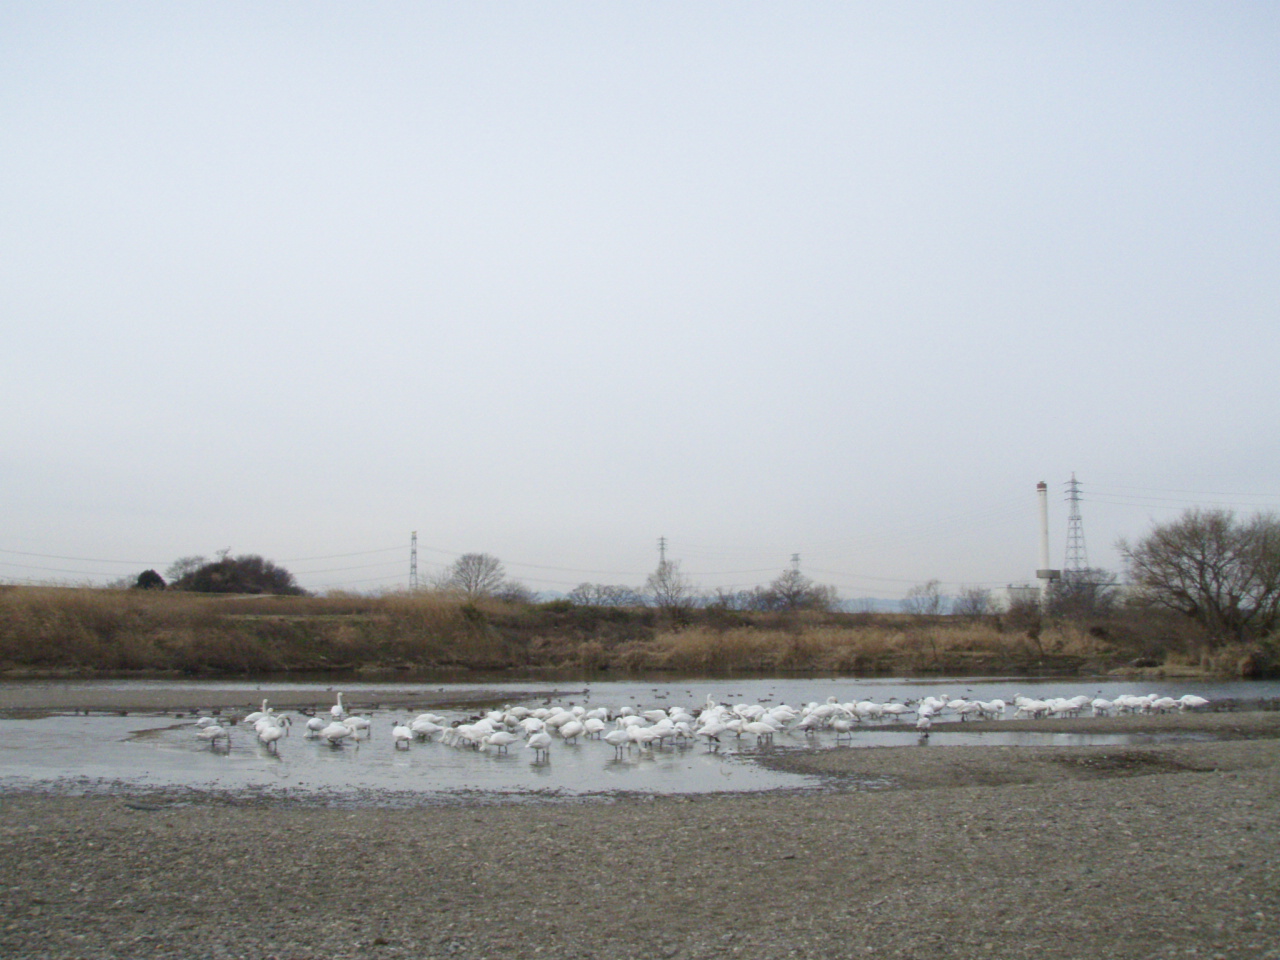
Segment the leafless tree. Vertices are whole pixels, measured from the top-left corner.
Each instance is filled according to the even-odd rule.
[[[515,580],[508,579],[503,581],[493,594],[498,599],[514,604],[532,604],[538,601],[538,595],[525,584]]]
[[[1115,611],[1120,595],[1116,574],[1101,568],[1092,568],[1087,570],[1065,573],[1062,578],[1052,583],[1049,593],[1046,611],[1051,618],[1077,621],[1105,617]]]
[[[471,600],[496,593],[502,586],[505,575],[501,562],[495,557],[486,553],[469,553],[461,556],[448,568],[444,582],[447,587],[461,592]]]
[[[568,593],[568,599],[575,604],[586,606],[619,607],[631,607],[643,605],[643,599],[635,588],[618,585],[596,584],[583,582]]]
[[[718,587],[706,600],[706,607],[713,610],[742,612],[759,609],[757,600],[760,588],[752,590],[735,590],[730,588]]]
[[[1129,575],[1138,599],[1179,612],[1200,625],[1212,642],[1260,637],[1269,634],[1280,620],[1280,519],[1270,514],[1258,514],[1245,521],[1237,521],[1232,511],[1192,508],[1173,522],[1158,525],[1145,537],[1133,545],[1122,539],[1117,545],[1127,565]]]
[[[166,580],[171,583],[181,579],[188,574],[192,573],[205,565],[209,561],[203,556],[195,555],[178,558],[167,568],[164,575]]]
[[[773,610],[828,610],[838,602],[838,595],[834,587],[818,584],[795,568],[785,570],[764,589],[756,591],[758,609]]]
[[[995,611],[991,591],[985,588],[974,586],[962,586],[952,605],[952,615],[976,620],[990,615]]]
[[[694,606],[696,594],[693,584],[680,570],[679,561],[667,561],[663,560],[646,581],[646,589],[651,597],[655,606],[671,614],[680,614]]]
[[[936,616],[942,614],[946,599],[941,595],[941,583],[934,578],[925,583],[914,586],[908,590],[902,604],[903,611],[909,614],[920,616]]]

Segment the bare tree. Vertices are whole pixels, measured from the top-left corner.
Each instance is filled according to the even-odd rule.
[[[611,607],[630,607],[643,605],[643,599],[635,588],[618,585],[595,584],[583,582],[568,593],[568,599],[577,605]]]
[[[680,570],[678,561],[667,561],[663,560],[646,581],[646,588],[655,605],[664,611],[674,614],[682,613],[693,606],[696,595],[693,584]]]
[[[959,593],[953,603],[951,611],[953,615],[971,619],[980,619],[994,613],[994,606],[991,591],[985,588],[974,586],[961,586]]]
[[[178,558],[165,570],[165,577],[168,582],[172,583],[181,579],[188,574],[194,572],[209,562],[204,556],[195,555]]]
[[[538,595],[526,585],[518,581],[509,579],[502,582],[493,595],[498,599],[514,604],[532,604],[538,601]]]
[[[468,553],[459,557],[446,572],[443,582],[446,587],[460,591],[471,600],[496,593],[503,584],[505,573],[501,563],[497,558],[485,553]]]
[[[1105,617],[1114,612],[1120,595],[1116,574],[1101,568],[1091,568],[1087,570],[1068,573],[1051,584],[1046,611],[1053,618],[1077,621]]]
[[[937,616],[943,612],[945,601],[940,591],[941,585],[939,581],[934,578],[925,583],[914,586],[908,590],[902,604],[903,611],[909,614],[920,616]]]
[[[1133,545],[1122,539],[1118,545],[1139,599],[1175,611],[1200,624],[1212,642],[1266,636],[1280,621],[1280,519],[1271,514],[1258,514],[1246,521],[1237,521],[1231,511],[1192,508],[1173,522],[1158,525],[1144,538]]]
[[[838,595],[834,587],[817,584],[798,570],[791,568],[785,570],[764,589],[756,591],[758,609],[779,610],[798,610],[803,609],[828,610],[838,602]]]
[[[769,609],[763,597],[765,590],[761,588],[734,590],[729,588],[719,587],[706,601],[707,607],[713,610],[742,612]]]

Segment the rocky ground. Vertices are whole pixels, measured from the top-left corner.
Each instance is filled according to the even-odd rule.
[[[1280,713],[1240,712],[1084,721],[1037,721],[1034,728],[1149,732],[1152,742],[1121,747],[951,747],[940,723],[927,746],[789,753],[776,762],[824,776],[831,789],[821,793],[445,805],[416,808],[333,808],[240,801],[234,797],[149,794],[74,797],[52,794],[0,794],[0,958],[22,958],[684,958],[883,957],[906,958],[1212,958],[1280,960]]]

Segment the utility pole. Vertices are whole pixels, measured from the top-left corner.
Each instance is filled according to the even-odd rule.
[[[409,574],[409,585],[411,591],[417,591],[419,586],[417,560],[417,531],[411,533],[410,567]]]
[[[1079,505],[1080,501],[1079,484],[1073,471],[1067,487],[1070,506],[1063,576],[1065,580],[1081,580],[1088,576],[1089,566],[1082,521]]]

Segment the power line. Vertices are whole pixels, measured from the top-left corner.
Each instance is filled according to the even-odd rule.
[[[108,575],[96,571],[70,570],[59,568],[52,568],[30,564],[26,564],[12,563],[0,561],[0,566],[13,567],[26,570],[36,570],[90,577],[102,577]]]
[[[1248,493],[1194,490],[1183,490],[1167,488],[1159,488],[1116,482],[1106,486],[1143,491],[1149,491],[1161,493],[1176,493],[1194,497],[1231,497],[1257,499],[1280,499],[1280,494]]]
[[[306,557],[285,559],[278,562],[284,563],[292,563],[303,562],[313,560],[319,560],[336,559],[349,557],[391,552],[399,552],[403,550],[403,546],[392,547],[348,553]]]
[[[1169,498],[1133,497],[1122,499],[1107,499],[1126,496],[1118,494],[1104,494],[1081,497],[1082,501],[1121,507],[1172,510],[1188,507],[1208,506],[1235,509],[1275,510],[1277,505],[1269,504],[1200,500],[1177,500]]]
[[[328,568],[319,570],[301,571],[299,572],[307,576],[313,576],[326,573],[341,572],[351,570],[361,570],[374,569],[380,567],[385,567],[393,565],[399,568],[401,561],[383,561],[376,563],[342,567],[336,568]]]
[[[81,562],[108,563],[116,564],[143,565],[149,566],[153,565],[154,561],[121,560],[55,555],[0,549],[0,553],[19,556],[27,556],[45,559],[71,560]]]

